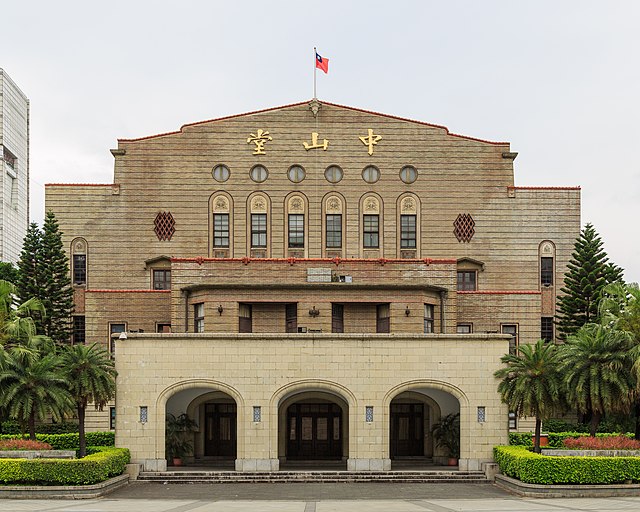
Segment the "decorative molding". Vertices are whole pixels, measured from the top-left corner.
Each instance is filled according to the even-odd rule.
[[[378,199],[374,197],[367,197],[364,201],[364,211],[367,213],[375,214],[380,212],[380,208]]]
[[[342,201],[336,196],[330,196],[326,201],[326,213],[333,213],[337,214],[342,213]]]
[[[288,202],[288,213],[304,213],[305,209],[305,204],[304,199],[300,196],[292,196]]]
[[[251,200],[251,213],[267,213],[267,205],[268,203],[266,198],[262,195],[255,195]]]

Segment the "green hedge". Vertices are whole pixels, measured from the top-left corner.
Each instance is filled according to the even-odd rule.
[[[69,433],[67,434],[36,434],[36,439],[50,444],[53,449],[62,450],[79,450],[79,433]],[[86,444],[93,446],[115,446],[115,433],[111,431],[106,432],[86,432]],[[21,436],[11,435],[0,435],[0,439],[5,439],[18,438]]]
[[[98,483],[123,473],[130,460],[129,450],[124,448],[104,447],[92,447],[96,452],[82,459],[0,459],[0,483],[9,484],[50,485],[86,485]]]
[[[622,483],[629,480],[635,483],[640,482],[640,457],[568,457],[546,456],[533,453],[523,446],[499,446],[494,448],[494,459],[498,464],[502,473],[527,483],[538,484],[605,484]]]
[[[61,422],[63,423],[42,424],[36,425],[37,433],[46,434],[78,433],[78,424],[71,422]],[[19,435],[23,433],[22,429],[19,423],[12,420],[11,420],[0,423],[0,433],[4,434]]]

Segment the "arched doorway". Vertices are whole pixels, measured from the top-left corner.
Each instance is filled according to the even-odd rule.
[[[306,391],[291,395],[281,401],[279,408],[279,457],[284,460],[297,461],[316,461],[345,460],[348,455],[348,405],[341,397],[322,391]]]
[[[238,458],[238,404],[232,396],[220,390],[213,390],[210,388],[197,386],[179,391],[168,398],[166,404],[166,413],[176,416],[185,414],[198,425],[190,440],[192,449],[187,460],[193,460],[214,465],[233,466],[232,461]]]
[[[453,394],[438,388],[418,385],[407,390],[407,387],[395,394],[389,402],[389,420],[388,424],[389,442],[389,456],[392,461],[412,460],[417,461],[442,463],[446,462],[448,456],[437,444],[431,433],[432,426],[447,414],[460,412],[460,404],[458,400]]]

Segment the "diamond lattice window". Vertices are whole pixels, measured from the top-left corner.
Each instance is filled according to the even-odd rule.
[[[459,214],[453,224],[454,226],[454,233],[459,242],[470,242],[472,238],[475,233],[474,226],[475,228],[475,222],[470,214],[464,213],[466,214]]]
[[[170,240],[175,232],[175,221],[171,213],[162,211],[158,213],[155,219],[155,226],[154,230],[159,240]]]

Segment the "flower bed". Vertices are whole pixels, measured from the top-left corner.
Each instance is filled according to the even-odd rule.
[[[545,456],[531,452],[524,446],[499,446],[494,448],[494,458],[503,474],[527,483],[538,484],[607,484],[631,482],[640,482],[640,457],[603,457]]]
[[[564,446],[569,449],[592,450],[640,450],[640,441],[626,437],[628,436],[613,436],[611,437],[590,437],[568,438],[563,441]]]
[[[25,439],[0,439],[0,451],[15,451],[19,450],[32,451],[52,450],[52,446],[49,444],[42,441]]]
[[[50,444],[53,449],[62,450],[79,450],[79,433],[68,433],[66,434],[36,434],[37,440]],[[87,446],[114,446],[115,442],[115,433],[111,431],[107,432],[86,432],[86,442]],[[15,439],[23,439],[22,437],[14,435],[0,435],[0,440]]]
[[[124,448],[102,447],[93,447],[94,453],[82,459],[65,460],[61,459],[0,459],[0,482],[6,484],[51,485],[82,485],[93,484],[104,481],[111,477],[122,474],[130,460],[129,450]]]

